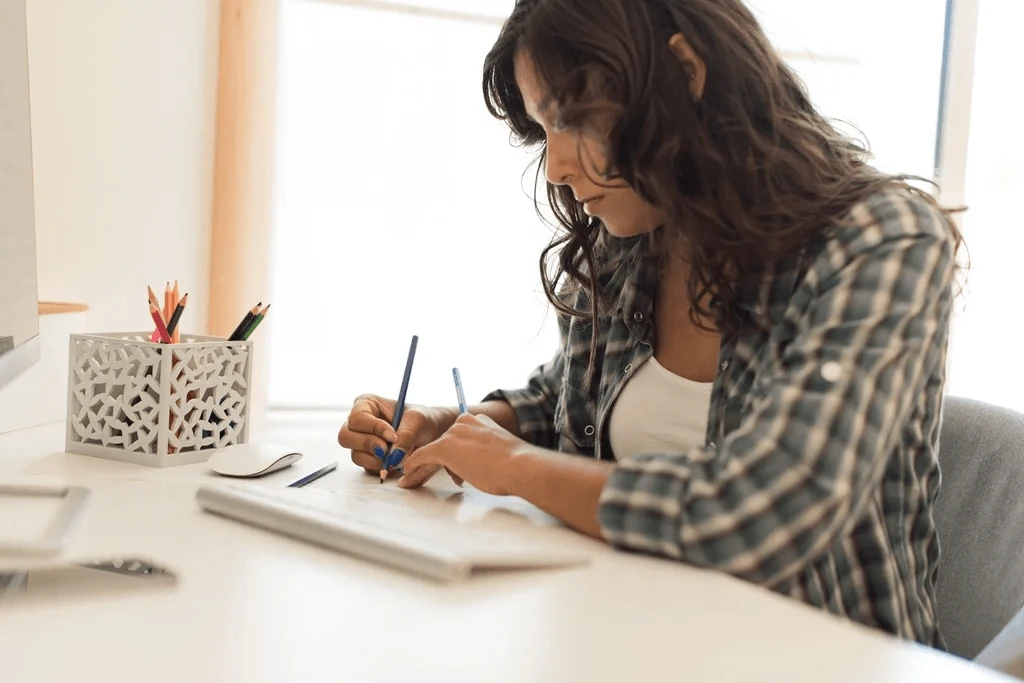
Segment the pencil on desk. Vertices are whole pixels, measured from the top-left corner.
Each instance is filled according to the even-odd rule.
[[[411,375],[416,350],[418,343],[418,336],[414,335],[411,342],[406,365],[400,390],[395,406],[392,424],[392,430],[396,432],[399,428],[404,411],[406,397]],[[391,454],[391,449],[394,444],[389,444],[388,449],[383,460],[380,472],[380,481],[382,484],[388,475],[388,468],[392,465]],[[396,466],[400,464],[400,461],[392,463]]]

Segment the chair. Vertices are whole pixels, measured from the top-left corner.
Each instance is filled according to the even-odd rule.
[[[1024,414],[967,399],[950,397],[946,399],[940,435],[939,454],[942,482],[934,512],[941,552],[936,595],[938,625],[950,652],[1003,670],[1024,666],[1024,617],[1014,620],[1024,605]]]

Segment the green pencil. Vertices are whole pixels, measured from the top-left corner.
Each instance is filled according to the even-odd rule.
[[[241,337],[242,340],[248,340],[255,330],[266,316],[271,305],[269,303],[256,315],[244,333]]]

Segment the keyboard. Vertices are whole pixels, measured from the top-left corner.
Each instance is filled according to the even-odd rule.
[[[589,562],[588,553],[569,549],[526,525],[516,530],[480,524],[469,524],[453,519],[450,507],[438,502],[435,508],[409,505],[406,492],[357,490],[345,492],[230,485],[203,485],[195,497],[202,510],[240,522],[401,570],[440,581],[461,580],[479,571],[571,566]]]

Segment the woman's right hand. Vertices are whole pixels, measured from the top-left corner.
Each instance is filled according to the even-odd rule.
[[[407,456],[417,449],[439,438],[454,421],[457,415],[448,415],[448,410],[407,404],[397,431],[393,430],[391,424],[394,414],[396,401],[372,395],[364,395],[357,398],[347,420],[340,429],[338,441],[341,446],[350,450],[353,463],[372,473],[378,473],[381,469],[388,444],[392,444],[392,453],[396,460]]]

